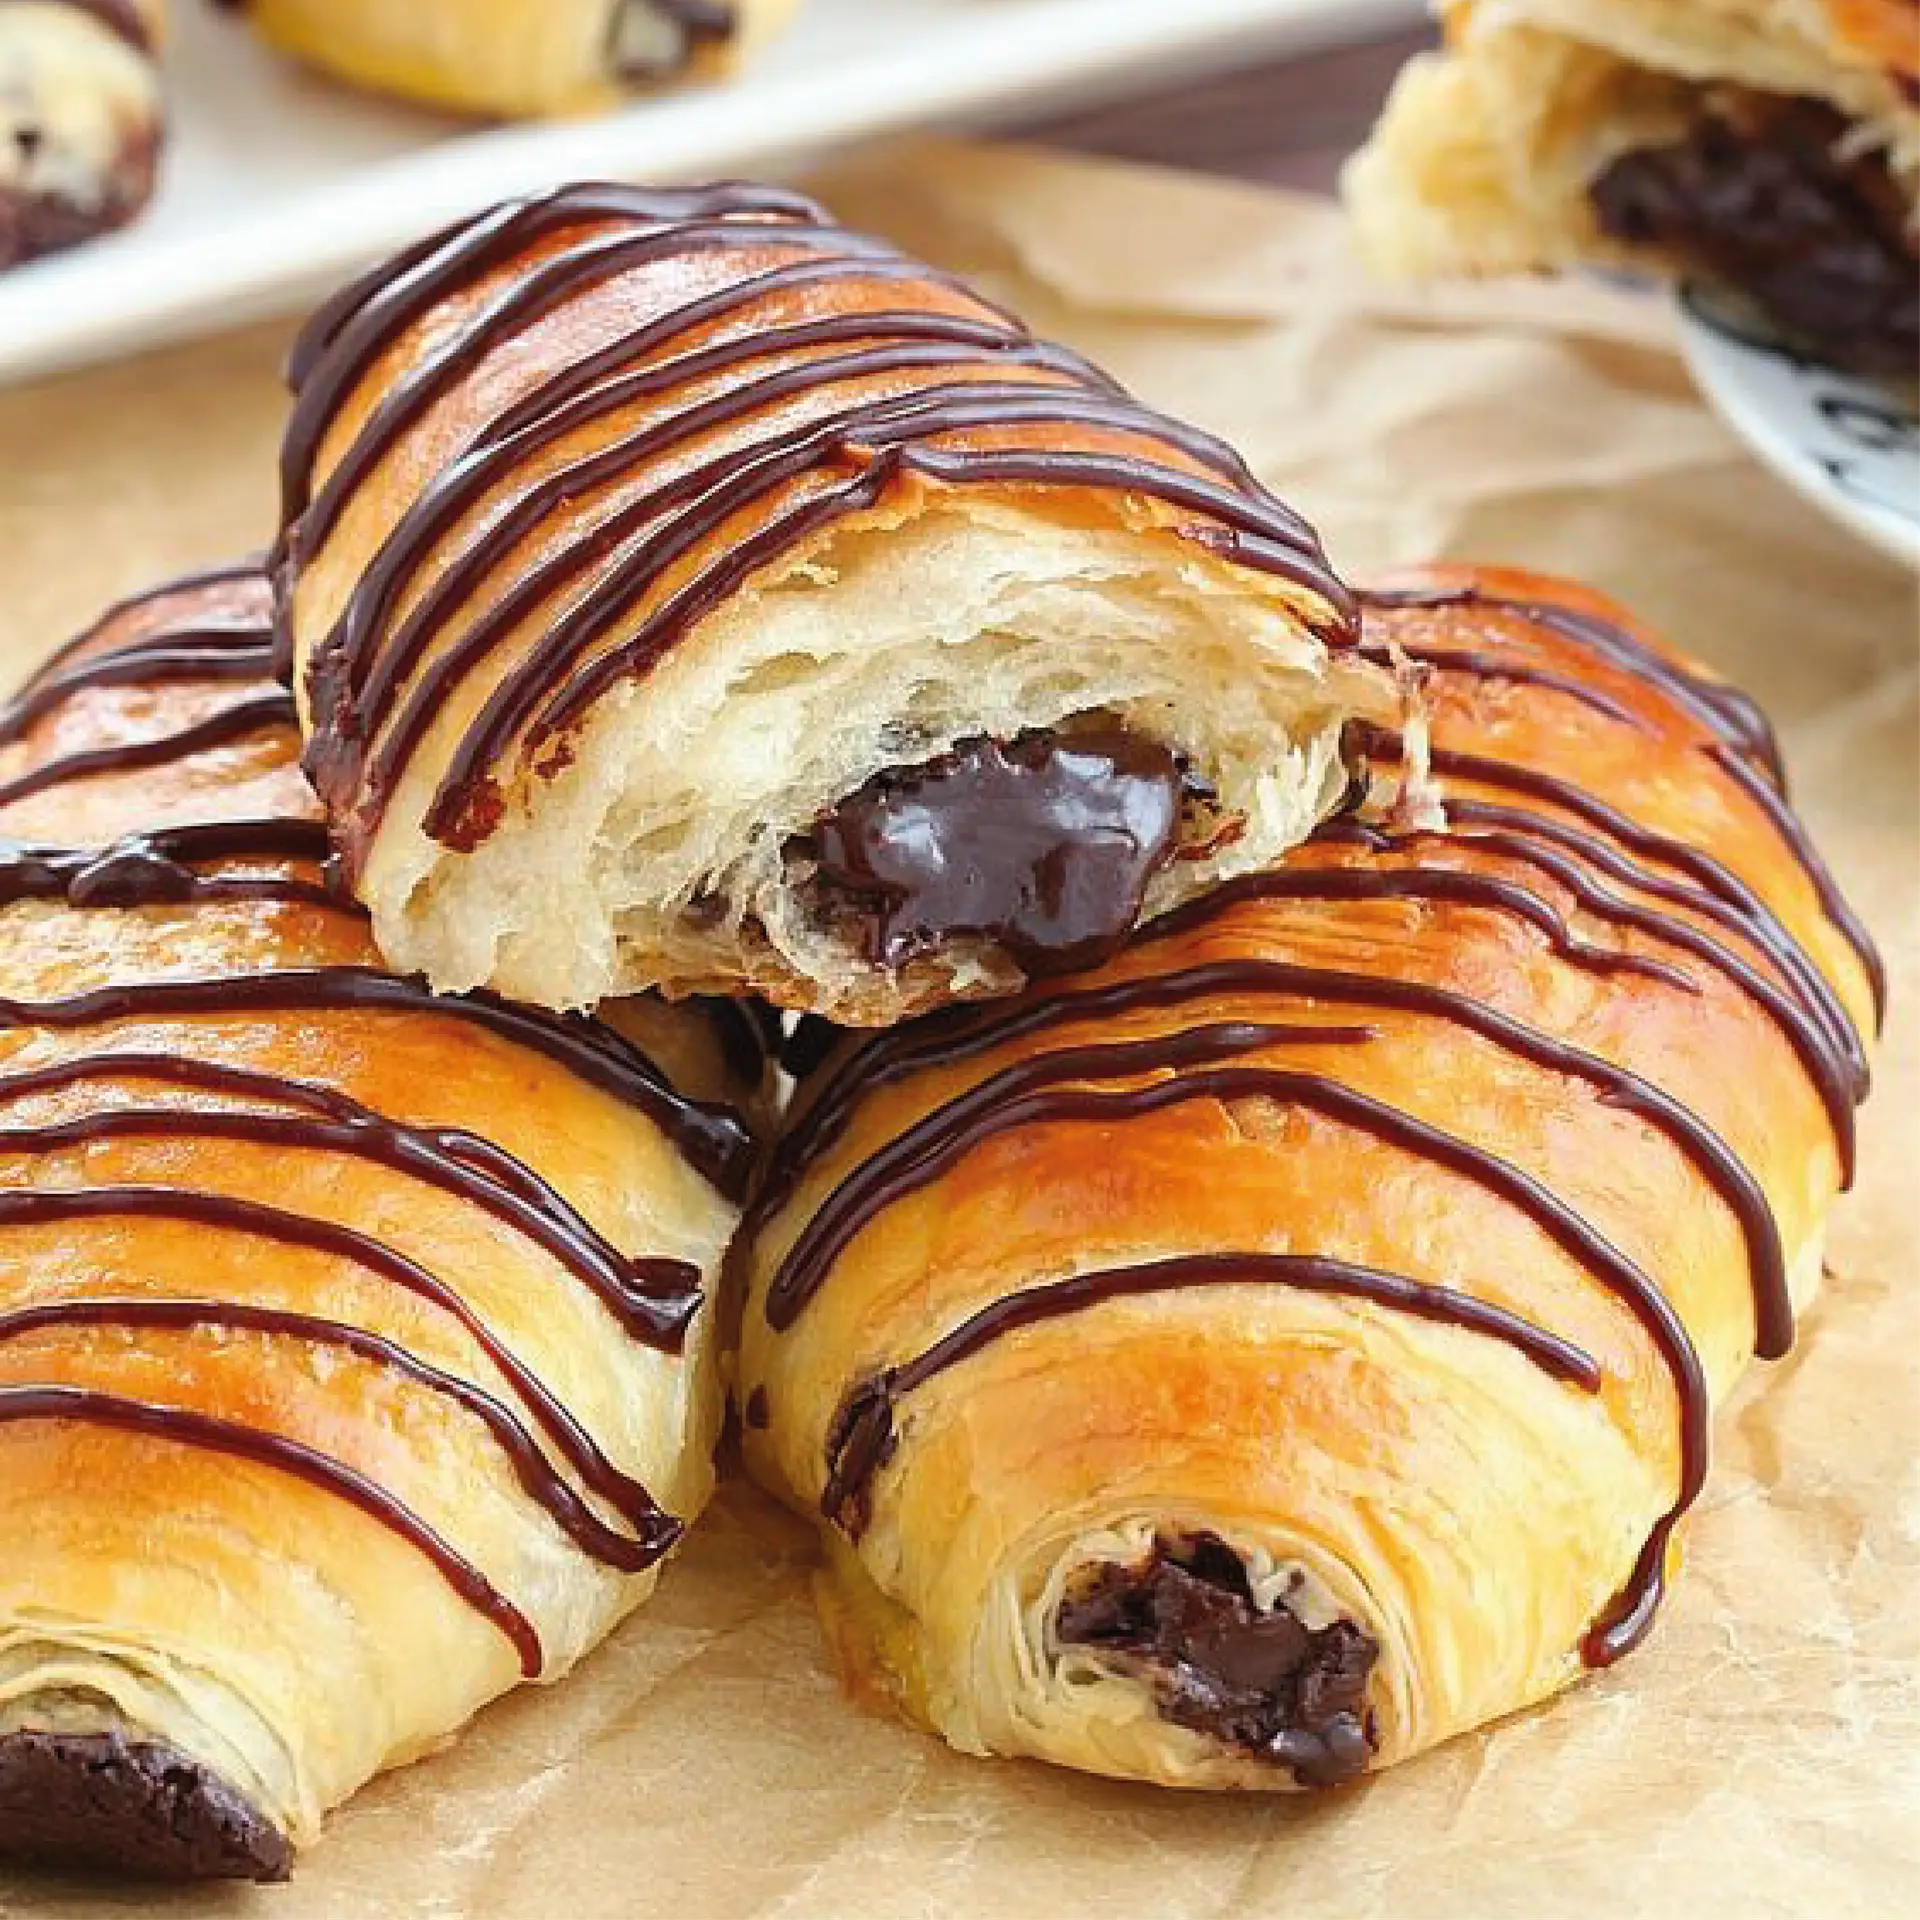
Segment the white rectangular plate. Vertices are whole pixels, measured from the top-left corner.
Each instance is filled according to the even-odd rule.
[[[770,168],[820,146],[922,124],[976,122],[1132,84],[1162,85],[1200,71],[1369,36],[1418,17],[1421,0],[810,0],[793,29],[738,81],[652,100],[600,120],[484,129],[328,85],[265,54],[236,20],[187,0],[169,53],[171,138],[162,189],[149,214],[127,232],[0,276],[0,381],[299,308],[346,271],[480,205],[573,178],[684,179]]]

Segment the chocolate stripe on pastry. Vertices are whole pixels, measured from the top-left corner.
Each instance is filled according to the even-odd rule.
[[[365,1513],[420,1553],[464,1602],[498,1629],[516,1651],[524,1676],[537,1677],[544,1663],[538,1632],[525,1614],[425,1521],[358,1470],[321,1451],[241,1423],[90,1390],[53,1386],[0,1388],[0,1426],[19,1421],[68,1422],[130,1432],[230,1456],[304,1480]],[[60,1325],[85,1324],[83,1306],[57,1309]]]
[[[786,1049],[802,1084],[741,1229],[748,1298],[739,1371],[749,1465],[830,1532],[835,1635],[857,1667],[958,1744],[1189,1785],[1333,1784],[1535,1699],[1638,1646],[1655,1622],[1677,1531],[1706,1481],[1711,1413],[1748,1359],[1789,1349],[1828,1201],[1846,1176],[1880,974],[1871,942],[1789,810],[1773,733],[1748,699],[1653,646],[1589,594],[1522,576],[1444,569],[1367,599],[1365,646],[1427,673],[1441,828],[1340,817],[1277,870],[1241,877],[1149,923],[1096,975],[864,1037],[807,1026]]]
[[[1445,1324],[1453,1324],[1502,1341],[1556,1378],[1597,1392],[1602,1375],[1590,1355],[1521,1318],[1475,1298],[1353,1263],[1305,1256],[1233,1255],[1191,1257],[1091,1272],[1008,1295],[965,1321],[932,1347],[853,1391],[833,1421],[829,1477],[821,1498],[821,1514],[856,1536],[867,1524],[870,1479],[894,1452],[896,1411],[902,1398],[998,1338],[1102,1302],[1199,1286],[1285,1286],[1370,1300]]]
[[[700,1313],[751,1145],[737,1112],[680,1092],[662,1065],[612,1027],[481,997],[444,999],[378,968],[356,910],[313,873],[326,856],[325,834],[294,774],[290,701],[257,685],[270,653],[263,581],[246,571],[211,575],[118,608],[0,712],[4,802],[27,826],[51,817],[105,834],[96,845],[0,841],[0,935],[23,941],[0,1012],[1,1233],[16,1247],[0,1307],[0,1446],[26,1463],[109,1434],[126,1524],[142,1526],[141,1566],[108,1586],[132,1617],[74,1618],[86,1641],[140,1647],[147,1587],[159,1594],[202,1507],[244,1541],[248,1513],[225,1514],[215,1458],[309,1488],[319,1508],[275,1500],[301,1537],[221,1562],[233,1609],[307,1610],[300,1590],[272,1596],[281,1565],[328,1600],[326,1621],[308,1620],[312,1681],[274,1682],[281,1763],[255,1780],[196,1760],[192,1715],[122,1736],[111,1670],[74,1692],[77,1653],[60,1642],[69,1569],[57,1545],[0,1574],[0,1628],[10,1571],[33,1591],[36,1626],[0,1689],[0,1852],[113,1861],[186,1875],[286,1871],[286,1843],[385,1761],[389,1736],[410,1753],[452,1731],[512,1678],[563,1669],[635,1603],[708,1485],[712,1392],[672,1387],[660,1372],[713,1367],[714,1333]],[[439,1617],[448,1660],[438,1688],[389,1672],[390,1729],[315,1737],[338,1633],[353,1632],[355,1673],[383,1672],[381,1607],[434,1608],[395,1568],[376,1576],[352,1527],[372,1521],[511,1654],[508,1672]],[[638,1028],[713,1058],[713,1082],[751,1088],[765,1072],[765,1034],[707,1010],[635,1009]],[[406,1083],[425,1023],[445,1023],[429,1098],[469,1099],[539,1144],[529,1158],[469,1127],[398,1118],[367,1087],[416,1111],[424,1090]],[[623,1191],[650,1186],[699,1259],[632,1252]],[[52,1541],[93,1478],[71,1473],[37,1504]],[[221,1609],[194,1657],[199,1686],[221,1685]],[[257,763],[236,785],[207,756],[244,737]],[[148,1794],[141,1755],[177,1751],[166,1800]],[[179,1813],[171,1852],[143,1829],[150,1805]],[[589,1209],[553,1178],[592,1189],[612,1163],[621,1180]],[[98,1740],[101,1776],[84,1801],[72,1766]],[[33,1650],[45,1642],[62,1677],[35,1692]],[[177,1509],[159,1490],[169,1475],[208,1489]],[[49,910],[77,916],[62,943],[38,945]],[[85,1804],[108,1824],[84,1839],[63,1810]],[[306,809],[245,814],[261,793]],[[302,1771],[295,1799],[279,1807],[287,1763]],[[272,1157],[272,1199],[247,1191],[268,1161]]]
[[[1338,798],[1340,722],[1400,711],[1395,671],[1351,653],[1353,604],[1308,528],[1215,436],[1152,412],[1073,352],[1037,340],[1004,310],[790,194],[739,185],[666,194],[585,184],[507,205],[418,244],[323,308],[294,349],[275,581],[309,741],[305,763],[329,810],[346,872],[388,950],[448,987],[488,983],[552,1005],[643,985],[757,996],[872,1023],[1103,957],[1139,918],[1303,831]],[[931,864],[979,872],[978,899],[881,858],[837,860],[834,836],[849,804],[881,854],[918,846],[919,822],[965,852]],[[524,887],[511,899],[493,874],[538,872],[578,934],[558,951]],[[1061,762],[1100,740],[1108,770],[1084,774],[1092,818],[1049,797]],[[1260,725],[1233,729],[1198,692],[1196,666],[1254,704]],[[1165,832],[1135,831],[1136,769],[1154,762]],[[1296,742],[1283,796],[1252,735]],[[1022,911],[1054,888],[1105,911]]]

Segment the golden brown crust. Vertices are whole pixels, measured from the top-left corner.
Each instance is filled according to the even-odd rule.
[[[1450,826],[1336,824],[1271,877],[1150,928],[1110,967],[1019,1003],[855,1043],[808,1079],[749,1230],[739,1389],[764,1396],[745,1439],[751,1469],[831,1532],[836,1637],[857,1669],[959,1745],[1188,1785],[1290,1786],[1271,1754],[1195,1731],[1195,1704],[1105,1616],[1106,1654],[1060,1631],[1064,1606],[1102,1580],[1217,1536],[1314,1630],[1347,1621],[1376,1643],[1365,1737],[1378,1767],[1542,1697],[1643,1633],[1704,1448],[1704,1415],[1814,1291],[1824,1213],[1841,1180],[1874,1005],[1870,950],[1819,880],[1774,784],[1769,736],[1748,703],[1648,638],[1598,594],[1508,570],[1431,568],[1367,598],[1368,643],[1403,649],[1430,672],[1434,763]],[[1425,1295],[1369,1293],[1354,1274],[1417,1282]]]
[[[659,1558],[706,1498],[719,1405],[713,1285],[747,1136],[730,1114],[675,1093],[662,1075],[716,1099],[745,1091],[708,1014],[652,1007],[626,1017],[661,1066],[597,1026],[433,997],[383,969],[360,913],[324,886],[325,837],[298,769],[290,698],[269,679],[268,593],[256,568],[238,568],[131,602],[51,662],[0,717],[0,1239],[0,1750],[11,1756],[0,1848],[199,1873],[279,1870],[271,1842],[310,1842],[324,1813],[380,1768],[429,1752],[523,1673],[557,1677],[650,1592]]]
[[[640,93],[687,82],[726,79],[784,26],[799,0],[599,0],[409,0],[401,7],[384,0],[244,0],[244,12],[267,43],[347,82],[461,112],[516,117],[563,117],[612,111]]]

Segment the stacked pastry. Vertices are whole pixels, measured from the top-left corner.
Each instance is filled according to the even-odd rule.
[[[1400,713],[1392,673],[1354,650],[1353,607],[1310,530],[1212,436],[1164,418],[948,277],[838,226],[798,195],[748,185],[665,193],[585,185],[510,204],[422,242],[322,308],[294,349],[278,579],[310,741],[307,762],[387,954],[446,988],[481,984],[557,1006],[636,989],[758,993],[782,1006],[872,1025],[1102,956],[1140,918],[1277,857],[1344,791],[1343,729]]]
[[[1406,67],[1369,146],[1348,169],[1347,192],[1363,242],[1387,269],[1418,276],[1519,271],[1591,259],[1697,277],[1739,297],[1772,331],[1833,365],[1909,383],[1920,377],[1920,34],[1911,0],[1524,0],[1447,0],[1447,50]]]
[[[127,223],[145,206],[152,189],[164,124],[157,56],[165,0],[0,0],[0,269],[83,241]]]
[[[715,1355],[728,1346],[750,1470],[821,1529],[831,1632],[850,1674],[959,1746],[1170,1784],[1261,1789],[1335,1786],[1542,1697],[1646,1635],[1707,1468],[1712,1411],[1750,1360],[1786,1350],[1850,1156],[1881,984],[1871,945],[1791,811],[1772,734],[1750,703],[1578,588],[1460,569],[1353,596],[1300,523],[1215,439],[1167,420],[963,287],[773,190],[580,187],[513,204],[424,241],[323,308],[296,349],[275,599],[333,859],[294,771],[251,578],[176,588],[61,655],[7,717],[13,892],[8,1230],[23,1237],[0,1335],[0,1435],[40,1531],[24,1568],[0,1568],[0,1848],[109,1855],[182,1871],[269,1871],[360,1778],[440,1738],[519,1672],[556,1674],[635,1602],[707,1487]],[[783,1050],[798,1089],[762,1154],[716,1100],[751,1101],[769,1027],[753,995],[803,1016]],[[339,1712],[346,1669],[376,1673],[385,1718]]]

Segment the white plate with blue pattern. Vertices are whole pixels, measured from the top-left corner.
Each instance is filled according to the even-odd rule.
[[[1681,339],[1694,379],[1717,412],[1765,463],[1817,507],[1898,561],[1920,568],[1920,411],[1914,395],[1845,375],[1764,336],[1697,290],[1688,289],[1679,298]]]

